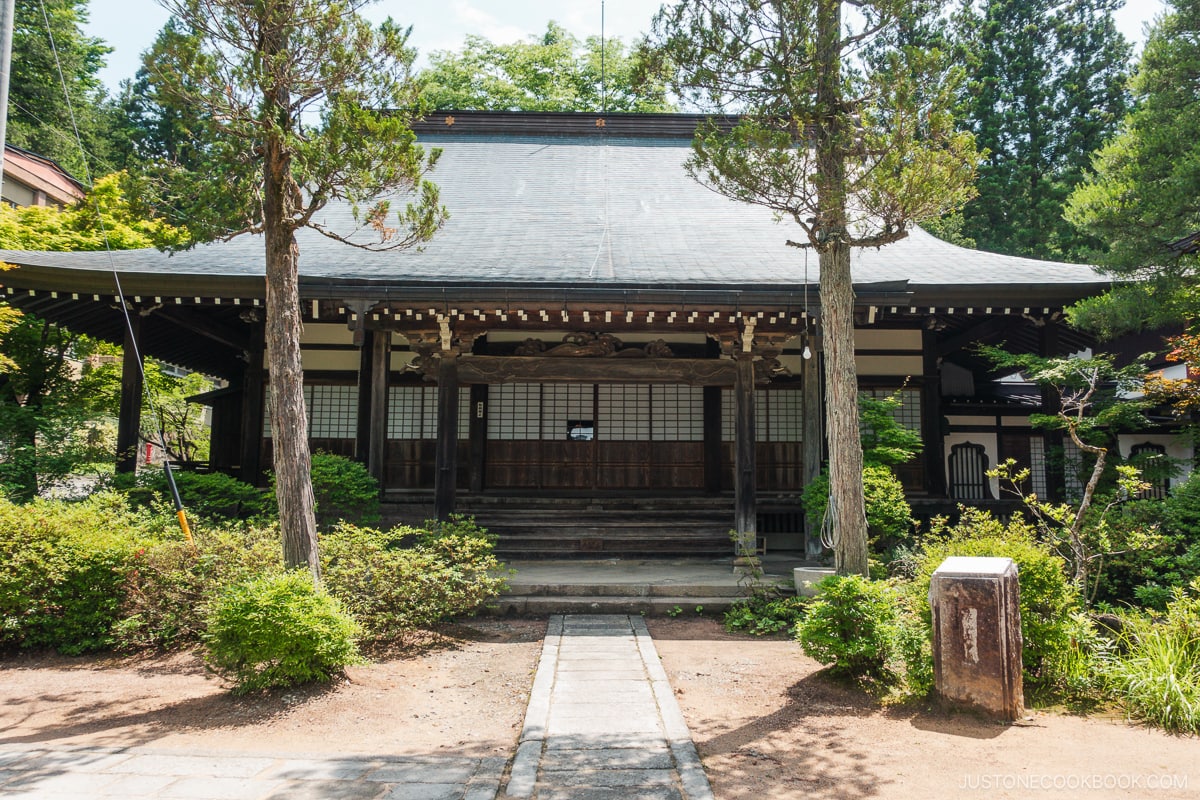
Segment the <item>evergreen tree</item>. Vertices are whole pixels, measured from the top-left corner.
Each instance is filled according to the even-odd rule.
[[[956,19],[956,30],[972,76],[963,108],[968,126],[986,155],[979,171],[978,196],[964,208],[962,233],[987,251],[1044,258],[1082,260],[1090,257],[1099,243],[1063,220],[1063,208],[1070,191],[1081,181],[1091,153],[1115,132],[1129,105],[1125,86],[1131,48],[1114,26],[1113,13],[1124,0],[984,0],[978,7],[968,1]]]
[[[1200,319],[1200,253],[1171,245],[1200,230],[1200,0],[1169,0],[1169,10],[1151,27],[1139,67],[1131,83],[1138,108],[1124,121],[1119,134],[1094,155],[1093,174],[1071,194],[1067,217],[1084,231],[1103,240],[1110,247],[1102,262],[1115,276],[1140,279],[1139,284],[1127,284],[1102,298],[1079,305],[1072,312],[1072,320],[1102,333],[1113,334],[1141,326]]]
[[[684,100],[713,111],[736,111],[742,116],[730,131],[713,122],[698,128],[687,168],[696,179],[725,196],[768,208],[796,225],[798,247],[816,249],[819,259],[831,505],[836,515],[835,565],[840,573],[867,574],[867,538],[853,334],[852,247],[881,247],[903,238],[914,221],[945,214],[969,198],[977,159],[971,135],[955,131],[951,111],[958,75],[938,52],[886,44],[888,34],[902,19],[909,4],[892,1],[855,2],[857,17],[846,25],[841,0],[690,0],[662,10],[653,23],[663,63],[674,68],[674,86]],[[866,63],[854,57],[882,35],[884,42]]]
[[[88,173],[88,164],[76,141],[71,115],[73,111],[85,151],[98,159],[97,172],[107,172],[111,161],[111,119],[97,74],[110,50],[101,40],[85,36],[81,27],[87,20],[87,0],[42,0],[38,2],[18,2],[15,8],[7,135],[7,143],[22,147],[52,159],[77,178],[83,179]],[[64,82],[68,96],[63,96]]]
[[[375,28],[358,13],[368,0],[161,0],[189,35],[177,38],[153,63],[146,61],[151,80],[174,107],[200,109],[207,122],[188,162],[162,160],[160,192],[150,194],[167,220],[185,223],[194,241],[225,239],[244,233],[263,234],[266,280],[266,338],[275,472],[284,558],[288,567],[308,567],[317,580],[319,568],[300,348],[299,247],[295,233],[306,226],[345,243],[355,231],[326,228],[318,212],[333,200],[364,207],[358,221],[380,234],[374,244],[356,240],[354,245],[381,250],[407,247],[429,240],[447,218],[435,185],[425,178],[438,159],[415,144],[410,124],[421,109],[410,68],[415,54],[407,45],[407,32],[389,19]],[[379,197],[412,194],[413,202],[393,206]]]

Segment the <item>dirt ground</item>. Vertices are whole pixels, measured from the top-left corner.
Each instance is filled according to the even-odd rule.
[[[793,641],[756,639],[726,634],[716,619],[650,618],[648,624],[719,800],[864,797],[891,798],[1139,797],[1172,799],[1200,797],[1200,740],[1168,736],[1111,718],[1082,718],[1039,712],[1015,725],[1000,725],[971,717],[910,708],[881,709],[863,695],[827,683]],[[420,754],[510,755],[516,744],[545,629],[545,620],[485,619],[454,628],[442,642],[350,670],[349,678],[334,685],[247,698],[232,697],[192,653],[160,658],[13,656],[0,659],[0,743],[142,745],[195,752],[409,755]]]
[[[881,709],[864,695],[832,685],[816,675],[821,666],[803,655],[797,643],[785,639],[763,640],[728,635],[716,620],[655,618],[647,623],[719,800],[864,797],[887,798],[1147,797],[1168,799],[1200,797],[1200,739],[1175,737],[1129,724],[1119,718],[1084,718],[1039,712],[1014,725],[995,724],[967,715],[908,708]]]
[[[207,674],[197,653],[145,658],[32,656],[20,655],[0,659],[0,743],[88,744],[114,746],[141,745],[198,752],[299,753],[338,755],[394,755],[459,753],[479,756],[508,755],[518,739],[546,625],[544,620],[483,620],[449,629],[441,641],[348,670],[347,678],[328,687],[303,688],[240,699],[225,691],[220,681]]]

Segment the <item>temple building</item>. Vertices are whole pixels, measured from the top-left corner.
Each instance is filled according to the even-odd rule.
[[[798,496],[825,459],[817,255],[785,244],[797,229],[764,209],[723,198],[689,178],[684,169],[697,116],[454,112],[433,114],[416,127],[422,145],[444,151],[433,176],[451,217],[423,249],[373,253],[303,230],[299,236],[307,424],[312,447],[361,459],[378,479],[396,519],[469,512],[501,536],[500,551],[530,555],[730,553],[729,529],[752,527],[768,549],[819,550],[803,518]],[[903,392],[900,420],[923,434],[924,452],[897,470],[919,517],[954,509],[956,502],[1003,503],[1000,487],[984,472],[1009,457],[1032,469],[1032,487],[1045,496],[1069,494],[1074,477],[1062,466],[1063,438],[1029,426],[1029,416],[1049,400],[1027,384],[1001,380],[973,348],[983,342],[1054,357],[1084,351],[1094,343],[1063,323],[1063,308],[1110,285],[1090,267],[977,252],[948,244],[917,228],[896,244],[854,252],[856,351],[860,389],[875,396]],[[200,399],[212,406],[211,467],[258,483],[272,462],[263,333],[264,255],[261,238],[245,236],[172,255],[150,250],[104,253],[0,252],[16,268],[0,275],[8,303],[114,343],[136,336],[143,354],[217,377],[227,386]],[[1120,436],[1124,456],[1142,446],[1190,461],[1193,452],[1165,427]],[[137,369],[130,365],[121,433],[123,446],[136,441]],[[332,204],[321,213],[326,228],[354,230],[349,208]],[[127,332],[112,271],[117,272],[136,324]]]

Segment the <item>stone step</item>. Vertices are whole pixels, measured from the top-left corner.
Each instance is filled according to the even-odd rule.
[[[729,596],[687,596],[631,597],[599,595],[546,596],[506,595],[501,597],[486,610],[490,614],[523,614],[538,615],[562,613],[604,614],[637,614],[660,615],[678,614],[696,616],[698,607],[704,615],[724,613],[738,598]]]
[[[739,585],[624,583],[560,583],[546,584],[524,583],[518,580],[510,581],[509,588],[501,597],[515,596],[528,597],[617,597],[634,600],[648,598],[705,598],[722,597],[735,599],[746,595],[748,590]]]

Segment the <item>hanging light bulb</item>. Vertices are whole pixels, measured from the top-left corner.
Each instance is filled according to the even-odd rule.
[[[808,360],[812,358],[812,352],[810,346],[806,343],[803,349],[802,354],[803,359]]]

